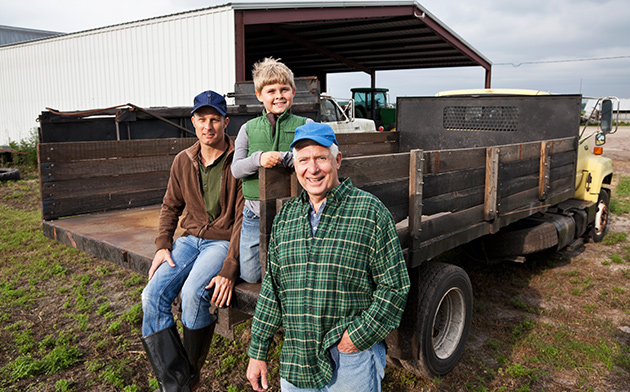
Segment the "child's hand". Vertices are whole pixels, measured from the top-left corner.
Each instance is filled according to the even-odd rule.
[[[282,160],[280,152],[276,151],[270,151],[261,154],[260,161],[261,166],[267,168],[271,168],[282,163]]]

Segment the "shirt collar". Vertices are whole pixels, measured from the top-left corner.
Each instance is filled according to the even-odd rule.
[[[350,192],[353,186],[350,178],[343,178],[338,186],[327,192],[326,197],[326,203],[330,205],[335,205],[341,202]],[[303,189],[300,195],[300,199],[302,203],[310,207],[310,200],[307,192]]]

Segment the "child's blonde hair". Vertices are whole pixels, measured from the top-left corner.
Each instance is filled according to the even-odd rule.
[[[294,74],[285,64],[274,58],[268,57],[254,64],[252,74],[255,90],[259,94],[265,86],[277,83],[286,84],[290,85],[293,89],[296,89],[294,79]]]

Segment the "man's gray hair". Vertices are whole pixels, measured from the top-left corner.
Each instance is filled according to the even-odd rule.
[[[337,159],[336,158],[339,152],[339,147],[334,143],[328,147],[328,149],[333,159]],[[297,144],[292,150],[294,157],[297,153],[297,149],[296,147],[300,146],[300,145],[299,141]]]

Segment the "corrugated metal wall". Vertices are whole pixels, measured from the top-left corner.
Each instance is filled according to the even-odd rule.
[[[159,106],[191,106],[194,95],[206,89],[213,89],[221,93],[233,92],[235,80],[235,51],[234,12],[229,5],[82,32],[39,41],[0,48],[0,145],[26,138],[37,125],[36,118],[47,107],[65,111],[99,108],[131,103],[144,107]]]

